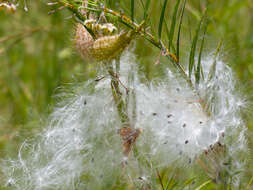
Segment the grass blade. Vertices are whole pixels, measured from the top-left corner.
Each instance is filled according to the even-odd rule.
[[[179,25],[177,39],[177,44],[176,48],[177,48],[176,52],[176,56],[178,59],[179,62],[179,58],[180,46],[180,37],[182,22],[184,13],[186,2],[186,0],[184,0],[183,7],[182,8],[180,20]]]
[[[170,37],[168,36],[170,36],[170,32],[168,28],[168,24],[167,24],[166,20],[164,21],[166,33],[168,39],[168,41]],[[170,48],[171,48],[174,53],[176,52],[176,50],[174,44],[172,43]]]
[[[148,10],[150,5],[150,0],[146,0],[146,3],[144,9],[144,20],[146,20],[148,14],[147,13]]]
[[[175,175],[175,174],[174,172],[167,183],[165,190],[169,190],[169,188],[172,189],[169,187],[173,186],[173,179]]]
[[[177,0],[176,4],[174,8],[172,20],[170,28],[169,39],[169,43],[168,47],[170,51],[170,48],[172,45],[174,34],[176,23],[177,18],[177,14],[180,2],[180,0]]]
[[[134,5],[135,0],[131,0],[131,20],[134,21],[134,9],[135,3]]]
[[[161,36],[163,24],[165,13],[166,7],[168,0],[164,0],[164,1],[161,13],[160,18],[160,20],[158,30],[158,35],[160,41],[161,37]]]
[[[182,188],[184,188],[190,185],[192,185],[192,184],[196,178],[194,177],[192,178],[191,178],[185,181]]]
[[[200,190],[205,186],[212,182],[213,181],[209,180],[205,182],[197,188],[194,190]]]
[[[197,67],[195,74],[195,81],[196,85],[198,85],[200,80],[200,78],[201,74],[203,79],[204,78],[202,70],[201,62],[201,58],[204,44],[206,32],[208,24],[208,21],[207,21],[204,27],[204,32],[200,47],[199,52],[198,62]]]
[[[196,30],[195,35],[193,39],[193,40],[190,53],[189,62],[189,78],[191,78],[192,71],[194,66],[194,61],[196,49],[197,44],[199,36],[199,32],[201,27],[201,25],[205,16],[205,14],[204,14],[201,19]]]
[[[158,169],[156,169],[156,173],[159,180],[160,184],[162,188],[162,190],[165,190],[163,184],[162,179],[159,173]]]
[[[175,182],[170,189],[171,190],[172,190],[178,186],[178,182]]]
[[[250,187],[253,182],[253,175],[249,182],[246,188],[246,190],[250,190]]]

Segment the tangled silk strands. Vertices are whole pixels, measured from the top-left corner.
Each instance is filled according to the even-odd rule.
[[[244,135],[246,129],[240,115],[244,102],[236,92],[233,75],[231,69],[221,61],[217,61],[217,70],[215,78],[201,82],[199,89],[200,95],[207,103],[212,116],[207,116],[199,103],[199,99],[181,80],[177,75],[168,70],[167,79],[160,82],[145,84],[141,83],[135,67],[135,56],[127,51],[121,58],[120,80],[127,85],[131,92],[135,92],[135,102],[131,95],[128,102],[128,114],[133,125],[142,131],[135,143],[135,153],[126,158],[122,150],[122,140],[118,132],[121,127],[121,122],[116,107],[113,103],[110,86],[110,79],[106,78],[97,82],[90,81],[79,87],[75,93],[69,94],[69,98],[59,102],[50,116],[43,132],[33,140],[24,142],[20,149],[17,160],[9,160],[4,162],[3,172],[6,176],[6,185],[11,188],[21,190],[68,189],[109,189],[123,182],[130,183],[137,189],[147,185],[152,189],[158,188],[156,181],[156,169],[166,168],[176,161],[179,166],[188,166],[189,171],[193,166],[195,159],[212,145],[219,143],[226,147],[227,155],[230,159],[230,167],[226,168],[232,173],[243,168],[245,159],[243,155],[247,152],[246,141]],[[203,64],[203,71],[208,73],[211,58],[206,58]],[[122,162],[127,163],[122,173]],[[238,183],[240,175],[232,183]],[[134,75],[130,81],[129,74]],[[136,109],[133,115],[132,109]],[[63,94],[58,97],[67,96]],[[227,167],[222,165],[218,167]]]

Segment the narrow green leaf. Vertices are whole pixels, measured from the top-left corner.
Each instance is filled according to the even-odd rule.
[[[194,177],[195,178],[191,178],[185,181],[183,185],[183,187],[187,187],[187,186],[192,184],[196,178]]]
[[[165,190],[169,190],[170,187],[173,186],[173,179],[175,175],[175,171],[173,174],[172,172],[172,175],[167,183]]]
[[[135,0],[131,0],[131,20],[134,21],[134,12],[135,2],[134,4]]]
[[[146,0],[146,3],[144,9],[144,20],[146,20],[148,14],[147,13],[148,10],[150,5],[150,0]]]
[[[214,61],[210,69],[208,76],[208,80],[210,81],[215,75],[216,70],[217,58],[219,52],[221,48],[222,42],[222,40],[220,40],[220,41],[217,48],[216,47],[216,51],[214,55]]]
[[[205,186],[212,182],[213,181],[209,180],[207,181],[201,185],[197,188],[194,190],[200,190]]]
[[[246,190],[250,190],[250,187],[253,182],[253,175],[249,182],[246,188]]]
[[[161,13],[160,18],[160,20],[158,30],[158,36],[160,40],[161,38],[161,36],[163,24],[165,13],[166,7],[168,0],[164,0],[164,1]]]
[[[176,23],[177,18],[177,14],[180,2],[180,0],[177,0],[176,4],[174,8],[172,20],[170,28],[169,39],[169,46],[168,44],[169,51],[171,46],[172,46],[174,34]]]
[[[156,169],[157,176],[159,180],[160,184],[162,188],[162,190],[165,190],[163,184],[162,179],[159,173],[158,169]]]
[[[204,43],[205,37],[208,24],[208,20],[205,24],[204,28],[204,32],[200,47],[199,52],[198,63],[197,68],[195,74],[195,81],[196,85],[198,85],[200,80],[200,79],[201,74],[203,79],[204,78],[203,73],[204,72],[201,73],[202,70],[203,72],[202,68],[201,63],[201,59]]]
[[[178,182],[175,182],[170,189],[171,190],[172,190],[176,187],[178,186]]]
[[[169,31],[167,22],[165,21],[167,20],[164,21],[166,33],[168,40],[169,40],[170,31]]]
[[[148,10],[150,5],[150,0],[146,0],[145,9]]]
[[[197,44],[199,35],[199,30],[200,32],[201,25],[205,16],[205,14],[204,14],[201,19],[196,30],[195,35],[193,39],[193,40],[190,53],[189,62],[189,78],[191,78],[192,71],[194,66],[194,61],[196,49]]]
[[[105,1],[104,5],[108,8],[111,8],[113,5],[113,1],[111,0],[105,0]]]
[[[88,6],[93,6],[97,7],[98,6],[97,2],[91,1],[86,2],[88,3]]]
[[[182,8],[180,20],[179,25],[177,37],[177,47],[175,48],[177,48],[176,52],[176,56],[178,59],[179,62],[180,45],[180,37],[182,22],[184,13],[186,2],[186,0],[184,0],[183,7]]]
[[[145,9],[145,6],[143,0],[140,0],[140,2],[142,6],[143,9]]]
[[[165,27],[165,28],[168,40],[169,40],[169,36],[170,32],[168,28],[168,26],[166,20],[164,21]],[[177,52],[176,51],[174,44],[172,44],[171,47],[173,52]]]
[[[188,12],[191,13],[199,22],[201,19],[201,12],[198,12],[200,11],[192,6],[190,5],[192,4],[188,4],[187,9]]]

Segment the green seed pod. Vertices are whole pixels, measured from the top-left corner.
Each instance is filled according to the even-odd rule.
[[[78,51],[83,58],[87,60],[96,61],[108,61],[117,58],[129,44],[135,35],[136,33],[133,31],[123,32],[119,34],[104,36],[100,37],[95,40],[94,40],[90,34],[85,28],[85,27],[80,24],[77,24],[75,40],[76,47]]]

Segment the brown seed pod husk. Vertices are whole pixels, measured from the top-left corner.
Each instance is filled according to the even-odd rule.
[[[119,133],[123,141],[123,152],[125,156],[128,156],[132,148],[132,147],[136,141],[137,137],[140,135],[141,131],[140,129],[133,129],[129,127],[125,126],[120,129]]]
[[[84,59],[92,61],[108,61],[117,58],[129,44],[133,38],[135,34],[135,32],[133,31],[123,32],[119,34],[100,37],[95,40],[93,38],[83,25],[79,24],[77,24],[75,39],[75,41],[76,47],[79,53]]]
[[[90,33],[89,33],[83,25],[78,23],[76,27],[75,41],[75,45],[77,50],[81,56],[85,59],[92,59],[92,55],[90,51],[90,50],[94,43],[94,40]]]

